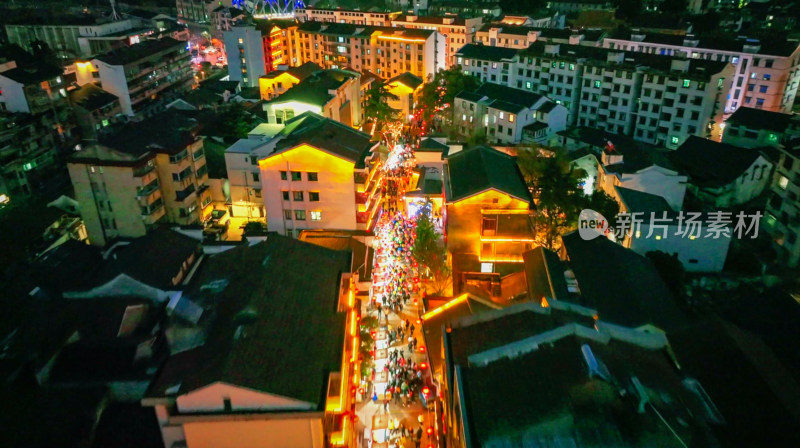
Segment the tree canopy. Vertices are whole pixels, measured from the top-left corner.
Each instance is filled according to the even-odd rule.
[[[388,91],[385,85],[376,83],[365,92],[364,114],[367,120],[374,121],[376,128],[381,124],[385,123],[394,119],[399,111],[393,108],[388,104],[387,100],[398,100],[397,96]]]
[[[419,266],[426,268],[420,270],[428,281],[428,285],[432,294],[439,295],[446,293],[452,284],[451,275],[452,271],[447,259],[447,252],[442,241],[441,235],[437,232],[434,223],[430,216],[430,208],[429,204],[419,212],[416,222],[416,238],[412,253]]]
[[[457,65],[445,70],[441,70],[436,73],[434,77],[424,84],[421,91],[420,99],[420,103],[424,110],[424,117],[429,123],[437,111],[447,109],[451,107],[454,101],[456,95],[465,90],[475,90],[482,84],[477,78],[463,73],[461,66]]]

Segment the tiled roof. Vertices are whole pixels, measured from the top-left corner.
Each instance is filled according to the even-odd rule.
[[[759,130],[763,129],[781,133],[785,132],[794,115],[746,107],[739,107],[725,122],[739,126],[744,126],[753,130]]]
[[[616,191],[629,213],[646,213],[642,216],[650,217],[650,213],[656,213],[659,217],[664,211],[671,214],[673,210],[669,205],[665,198],[657,195],[627,188],[618,186],[615,186]]]
[[[758,149],[750,148],[743,148],[724,143],[717,142],[696,136],[690,136],[679,148],[669,154],[670,159],[679,170],[687,174],[693,184],[703,187],[720,187],[728,185],[737,180],[763,154]]]
[[[323,106],[329,102],[335,96],[330,93],[331,90],[336,90],[356,75],[340,70],[327,70],[317,72],[305,78],[299,83],[277,97],[269,101],[268,104],[280,104],[288,102],[298,102],[311,105]]]
[[[265,241],[252,246],[242,246],[210,257],[198,273],[186,294],[198,303],[215,303],[214,318],[203,346],[176,355],[169,359],[146,395],[156,397],[165,396],[168,389],[178,385],[178,394],[187,393],[216,382],[220,382],[308,402],[317,410],[324,409],[328,375],[339,370],[343,349],[345,315],[336,311],[341,273],[348,271],[350,258],[348,253],[328,249],[274,234]],[[203,288],[213,281],[227,280],[223,288]]]
[[[474,93],[487,97],[491,100],[500,101],[522,105],[529,108],[541,100],[543,96],[533,92],[509,87],[502,85],[487,82],[481,85]]]
[[[530,193],[515,160],[511,156],[486,146],[478,146],[473,148],[457,152],[447,157],[446,180],[446,201],[451,202],[456,202],[487,190],[493,189],[521,200],[531,202]]]
[[[386,81],[385,84],[388,85],[396,82],[404,85],[414,90],[418,87],[423,84],[423,79],[419,77],[408,72],[404,72]]]
[[[38,63],[32,65],[14,68],[0,73],[0,76],[6,77],[24,85],[31,85],[36,84],[53,79],[63,74],[63,71],[60,67],[48,65],[42,63]]]
[[[585,241],[576,231],[561,237],[569,259],[568,263],[576,278],[581,295],[581,304],[596,309],[600,319],[607,322],[634,328],[651,323],[664,330],[680,327],[685,322],[685,318],[677,307],[675,300],[650,260],[603,237]]]
[[[112,104],[118,102],[118,98],[114,95],[104,90],[95,84],[91,83],[87,83],[78,89],[74,90],[69,93],[70,102],[87,110],[92,111]]]
[[[271,157],[303,143],[316,147],[355,163],[355,167],[363,167],[367,157],[373,145],[368,134],[363,133],[336,121],[321,116],[310,112],[306,112],[286,122],[286,127],[280,132],[276,138],[280,138],[274,150],[269,156]]]
[[[178,41],[170,37],[167,37],[156,40],[147,40],[140,43],[129,46],[119,48],[98,56],[95,58],[111,65],[123,65],[135,62],[150,56],[156,53],[167,50],[183,48],[187,45],[185,42]]]
[[[487,46],[476,44],[466,44],[457,53],[458,56],[465,58],[492,61],[498,62],[503,61],[511,61],[516,55],[518,50],[509,48]]]

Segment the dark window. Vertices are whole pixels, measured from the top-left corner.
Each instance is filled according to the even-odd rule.
[[[292,171],[291,173],[292,181],[301,181],[302,179],[302,173],[298,171]]]
[[[288,201],[289,199],[289,192],[287,191],[281,191],[283,200]]]
[[[252,173],[253,182],[259,182],[260,180],[260,174],[258,173]]]
[[[307,175],[307,180],[310,181],[314,181],[314,182],[318,181],[318,173],[316,172],[308,172]]]
[[[314,202],[318,202],[319,200],[319,192],[309,192],[309,201]]]
[[[280,171],[280,174],[281,180],[287,180],[287,172],[285,171]]]
[[[292,211],[290,210],[284,210],[284,218],[287,220],[292,220]]]
[[[306,214],[305,210],[295,210],[294,213],[295,220],[303,221],[306,220]]]
[[[304,195],[302,191],[293,191],[293,200],[296,201],[303,201]]]

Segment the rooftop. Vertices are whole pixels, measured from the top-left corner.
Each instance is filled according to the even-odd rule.
[[[660,215],[665,212],[672,214],[673,211],[666,200],[661,196],[618,186],[615,186],[616,191],[628,212],[633,213],[644,213],[644,216],[650,216],[651,212]]]
[[[765,110],[745,107],[739,107],[733,114],[729,116],[726,122],[733,125],[746,127],[750,129],[757,130],[763,129],[775,132],[782,133],[789,127],[789,123],[795,118],[795,115],[769,111]]]
[[[466,44],[457,51],[457,55],[466,59],[475,59],[493,61],[497,62],[504,61],[511,61],[517,54],[518,50],[509,48],[487,46],[476,44]]]
[[[62,75],[63,71],[60,67],[48,65],[43,63],[35,63],[30,65],[20,66],[0,73],[0,75],[8,78],[24,85],[29,85],[38,84],[44,81],[48,81]]]
[[[104,90],[94,83],[87,83],[79,88],[70,92],[69,94],[70,102],[87,110],[92,111],[118,102],[118,98],[114,95]]]
[[[753,51],[745,51],[745,46],[749,45],[759,47],[755,54],[761,54],[779,56],[789,56],[798,48],[798,40],[790,40],[777,36],[770,36],[748,37],[719,33],[713,35],[697,36],[689,35],[683,36],[664,33],[657,33],[619,30],[608,37],[615,39],[629,40],[675,46],[686,46],[701,49],[710,49],[724,51],[746,53],[753,53]]]
[[[277,143],[274,150],[269,156],[275,155],[302,144],[307,144],[314,147],[355,163],[356,168],[363,167],[373,145],[369,135],[356,130],[341,123],[310,112],[306,112],[286,122],[286,127],[275,137],[280,139]]]
[[[408,72],[404,72],[386,81],[385,84],[388,85],[395,83],[399,83],[404,85],[414,90],[423,84],[423,79],[419,77]]]
[[[686,173],[690,177],[690,181],[697,186],[714,188],[728,185],[735,181],[747,170],[751,167],[762,154],[760,150],[752,148],[744,148],[714,141],[691,135],[679,148],[669,154],[670,159],[679,170]]]
[[[447,157],[446,173],[445,178],[446,202],[454,202],[462,200],[491,189],[504,193],[523,201],[532,202],[531,196],[516,162],[511,156],[486,146],[479,146],[460,151]]]
[[[185,42],[178,41],[170,37],[165,37],[157,40],[146,40],[140,43],[129,46],[121,47],[101,55],[95,57],[95,59],[102,61],[111,65],[126,65],[153,56],[162,51],[171,50],[183,49],[187,46]]]
[[[271,233],[266,241],[250,246],[241,246],[210,257],[197,274],[186,294],[198,303],[214,303],[216,317],[210,325],[204,346],[177,354],[169,359],[146,395],[155,397],[166,396],[168,389],[177,386],[176,394],[184,394],[216,382],[220,382],[308,402],[316,409],[324,409],[326,384],[329,374],[340,370],[345,328],[345,315],[337,312],[340,275],[349,270],[350,256],[345,252],[335,251]],[[223,288],[209,288],[210,283],[223,281]]]
[[[405,22],[414,23],[435,24],[453,26],[465,26],[465,19],[460,17],[450,16],[420,16],[407,14],[405,15],[400,15],[393,19],[392,22]],[[444,21],[447,20],[447,23]]]
[[[607,322],[632,328],[637,328],[650,323],[664,330],[678,328],[685,322],[685,318],[678,308],[672,295],[650,260],[603,237],[585,241],[576,231],[561,237],[567,254],[569,267],[574,274],[580,293],[580,299],[568,299],[598,311],[599,318]]]
[[[329,92],[337,89],[349,80],[356,77],[358,75],[342,70],[324,70],[312,74],[282,94],[267,102],[267,104],[281,104],[289,102],[298,102],[310,105],[323,106],[336,96]]]

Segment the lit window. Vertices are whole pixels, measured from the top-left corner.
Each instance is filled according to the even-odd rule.
[[[596,88],[600,88],[601,86],[601,81],[595,81],[594,86]]]
[[[511,114],[509,114],[509,122],[513,123],[515,120],[515,115]]]
[[[243,44],[243,38],[239,38],[238,41],[239,44]]]
[[[310,213],[312,222],[313,221],[321,221],[321,211],[311,211]]]
[[[787,177],[781,175],[780,177],[779,175],[778,185],[780,188],[785,190],[788,186],[789,181]]]
[[[462,121],[466,121],[467,117],[466,119],[466,114],[462,114]]]
[[[506,118],[505,117],[505,113],[501,111],[499,114],[499,118],[502,119]]]
[[[691,81],[687,79],[684,79],[683,82],[683,86],[684,88],[688,88],[690,85]]]
[[[674,144],[678,144],[679,142],[679,137],[675,136],[671,137],[671,143]]]

